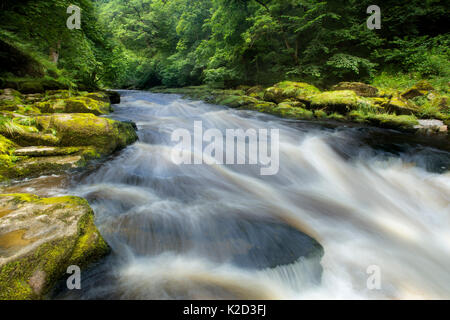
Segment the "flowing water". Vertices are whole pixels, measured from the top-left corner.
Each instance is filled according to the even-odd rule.
[[[115,107],[114,119],[134,121],[138,127],[139,141],[89,172],[77,177],[67,192],[87,198],[95,211],[97,226],[112,248],[112,254],[94,267],[83,273],[82,291],[61,291],[54,297],[70,299],[120,298],[125,299],[283,299],[350,298],[361,299],[450,298],[450,147],[447,138],[417,137],[392,131],[358,126],[348,126],[302,121],[292,121],[250,111],[235,110],[184,99],[177,96],[134,91],[122,91],[122,104]],[[194,132],[194,121],[202,121],[204,129],[279,129],[279,173],[271,176],[260,176],[260,165],[175,165],[171,159],[172,150],[177,143],[171,141],[171,133],[180,127]],[[379,289],[367,285],[370,276],[379,276]]]

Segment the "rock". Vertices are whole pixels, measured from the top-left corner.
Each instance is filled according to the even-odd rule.
[[[259,100],[255,98],[247,96],[237,95],[226,95],[221,97],[220,97],[216,100],[218,104],[220,104],[228,106],[232,108],[237,108],[247,106],[252,106],[258,104]]]
[[[109,95],[105,92],[92,92],[94,93],[89,93],[85,95],[85,97],[91,99],[102,102],[106,103],[110,103],[110,100]]]
[[[412,115],[417,113],[420,111],[418,106],[399,96],[395,96],[390,99],[381,105],[385,110],[385,111],[390,113],[394,113],[398,115]]]
[[[41,198],[28,194],[7,194],[0,196],[0,299],[42,299],[66,273],[67,268],[72,265],[83,268],[105,256],[109,251],[109,247],[100,234],[94,224],[94,215],[86,200],[76,197]]]
[[[415,130],[416,128],[419,133],[431,134],[434,133],[447,133],[448,129],[447,125],[444,125],[443,121],[434,119],[421,119],[423,120],[418,120],[418,125],[414,126]]]
[[[111,104],[119,104],[121,102],[121,98],[120,93],[116,91],[109,90],[104,92],[108,95]]]
[[[426,81],[424,80],[418,82],[412,87],[401,94],[401,97],[408,100],[409,99],[413,99],[420,96],[424,96],[428,95],[430,91],[434,90],[433,86]]]
[[[406,115],[397,115],[389,114],[383,113],[385,114],[371,114],[364,117],[366,122],[370,123],[369,124],[384,128],[402,130],[411,132],[415,131],[414,127],[418,124],[418,120],[414,116]]]
[[[348,90],[342,90],[338,91],[329,91],[318,94],[311,97],[311,103],[310,105],[312,109],[323,109],[329,112],[337,112],[343,114],[345,114],[352,110],[357,109],[362,102],[358,97],[354,91]]]
[[[131,124],[100,117],[87,113],[75,113],[73,114],[56,114],[36,117],[36,122],[41,131],[55,130],[58,138],[58,146],[92,146],[96,148],[100,154],[108,154],[122,148],[136,141],[137,137],[136,133]]]
[[[46,113],[90,113],[98,115],[108,114],[111,110],[109,101],[107,102],[100,100],[93,99],[89,97],[83,97],[80,96],[76,97],[72,97],[64,99],[56,99],[43,102],[36,104],[37,108],[41,110],[41,112]],[[97,99],[101,99],[98,96]]]
[[[335,91],[344,90],[350,90],[355,92],[358,96],[365,97],[377,97],[378,95],[378,90],[376,87],[366,84],[359,82],[342,82],[332,87],[334,88],[331,89]]]
[[[306,103],[310,102],[312,96],[320,93],[320,90],[314,86],[309,84],[300,82],[285,81],[276,84],[272,87],[266,88],[264,95],[264,100],[279,103],[289,99],[296,100]]]
[[[254,86],[249,88],[244,92],[248,95],[248,96],[256,98],[262,100],[264,99],[264,88],[261,86]]]
[[[296,101],[297,102],[283,102],[279,104],[270,112],[268,112],[285,118],[298,119],[311,119],[314,117],[312,111],[303,108],[305,105],[300,102]]]
[[[80,150],[80,148],[73,147],[63,148],[44,146],[32,146],[28,147],[20,148],[14,150],[14,155],[19,156],[43,157],[48,156],[57,156],[74,154]]]

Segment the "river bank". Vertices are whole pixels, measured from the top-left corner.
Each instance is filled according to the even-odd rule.
[[[50,292],[55,284],[66,272],[67,267],[71,265],[85,267],[105,256],[109,252],[109,248],[94,224],[94,213],[85,200],[77,197],[41,197],[29,193],[29,187],[12,193],[12,189],[19,189],[13,186],[21,181],[33,183],[33,178],[59,176],[65,176],[69,173],[82,170],[94,161],[100,161],[114,152],[138,140],[133,124],[114,120],[104,117],[113,111],[112,103],[120,103],[120,96],[115,92],[79,92],[68,90],[51,90],[28,93],[23,93],[11,88],[0,89],[0,180],[2,184],[0,198],[0,299],[42,299]],[[49,188],[45,181],[35,192],[42,193],[40,189]]]
[[[235,89],[228,90],[211,88],[204,86],[177,88],[154,87],[150,90],[153,92],[181,94],[189,98],[202,100],[210,103],[229,106],[233,108],[253,110],[271,114],[290,119],[349,122],[360,124],[366,124],[389,129],[395,129],[412,133],[447,135],[450,122],[450,115],[449,98],[447,94],[437,92],[427,81],[420,81],[412,87],[402,91],[390,88],[384,88],[380,89],[371,85],[355,82],[343,82],[334,86],[328,91],[322,91],[310,84],[301,82],[284,81],[269,87],[257,86],[240,86]]]

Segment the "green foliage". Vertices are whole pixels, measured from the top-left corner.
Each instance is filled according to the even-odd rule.
[[[7,38],[26,52],[43,67],[34,72],[57,78],[71,86],[76,85],[81,89],[104,85],[115,87],[144,88],[160,85],[172,87],[206,84],[215,87],[231,87],[243,84],[260,84],[268,86],[284,80],[305,81],[323,88],[340,81],[371,81],[383,83],[399,80],[394,86],[403,86],[409,79],[428,78],[441,89],[447,86],[450,78],[449,34],[439,29],[438,25],[447,21],[448,9],[443,1],[409,1],[387,0],[380,4],[382,12],[382,30],[368,30],[366,8],[373,3],[369,0],[296,0],[90,0],[6,1],[0,16],[0,40]],[[82,30],[70,30],[66,28],[66,7],[72,3],[82,7]],[[59,54],[56,65],[47,57],[55,53]],[[9,74],[8,76],[25,76],[20,74]]]

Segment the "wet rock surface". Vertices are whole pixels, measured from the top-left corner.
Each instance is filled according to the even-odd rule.
[[[45,296],[56,282],[66,271],[68,266],[73,265],[83,267],[101,258],[109,252],[108,246],[94,225],[94,219],[92,210],[84,199],[73,197],[41,198],[28,194],[1,194],[0,202],[0,299],[39,299]]]

